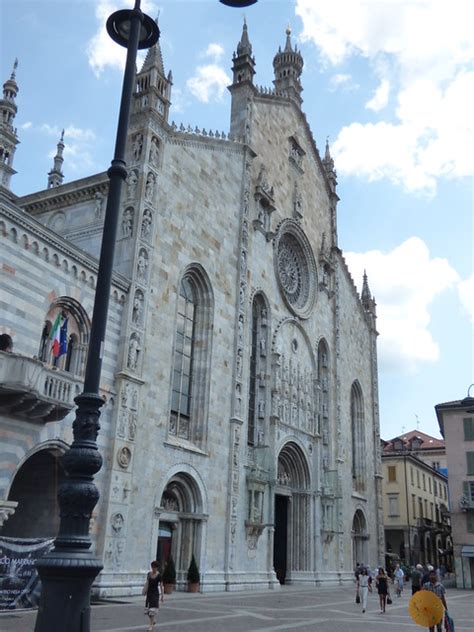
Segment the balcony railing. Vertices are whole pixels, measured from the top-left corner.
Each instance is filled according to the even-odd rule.
[[[49,366],[36,359],[9,352],[0,352],[0,413],[14,417],[40,423],[62,420],[74,406],[74,397],[81,391],[81,381],[72,375]]]

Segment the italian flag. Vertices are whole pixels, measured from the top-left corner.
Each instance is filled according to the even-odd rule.
[[[61,314],[58,314],[56,318],[50,333],[50,339],[52,340],[52,344],[51,348],[53,357],[58,358],[61,353],[61,346],[60,342],[61,334]]]

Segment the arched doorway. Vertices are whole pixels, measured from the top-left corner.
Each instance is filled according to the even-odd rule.
[[[7,500],[16,501],[18,505],[15,512],[4,525],[2,529],[2,535],[7,537],[28,538],[45,538],[57,536],[59,526],[59,508],[57,497],[59,486],[64,476],[64,472],[60,462],[60,457],[63,451],[57,448],[45,448],[35,453],[24,462],[15,475]]]
[[[354,515],[352,527],[353,553],[353,567],[355,568],[357,563],[365,565],[368,561],[367,544],[368,536],[366,519],[361,509],[358,509]]]
[[[296,579],[299,572],[309,571],[311,558],[310,515],[310,480],[308,464],[300,447],[295,442],[288,442],[281,451],[278,457],[277,482],[276,488],[274,525],[275,525],[273,558],[274,562],[274,567],[278,580],[282,584]]]
[[[171,554],[175,562],[178,582],[184,581],[193,553],[199,566],[201,554],[201,542],[202,522],[205,517],[203,513],[203,506],[201,494],[196,481],[188,474],[184,472],[178,472],[168,482],[160,500],[158,535],[156,546],[156,557],[162,567]]]

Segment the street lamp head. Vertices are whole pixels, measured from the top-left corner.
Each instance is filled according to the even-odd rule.
[[[227,6],[233,7],[236,8],[244,8],[251,5],[256,3],[258,1],[256,0],[220,0],[221,3]]]
[[[127,48],[130,33],[131,21],[133,10],[119,10],[110,15],[106,23],[106,28],[109,35],[116,43]],[[158,40],[160,33],[159,29],[155,21],[146,14],[142,14],[142,18],[139,37],[138,49],[144,49],[152,47]]]

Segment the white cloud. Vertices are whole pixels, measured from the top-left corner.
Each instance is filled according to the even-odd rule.
[[[208,57],[213,58],[216,62],[223,57],[225,50],[221,44],[217,43],[210,43],[207,49],[202,55],[204,57]]]
[[[366,58],[380,83],[376,93],[365,106],[377,113],[393,99],[396,117],[362,125],[356,122],[342,129],[338,140],[341,154],[333,150],[339,171],[376,179],[385,178],[403,185],[407,190],[434,193],[439,177],[455,178],[474,174],[474,160],[471,149],[474,142],[474,127],[471,113],[474,109],[474,39],[471,32],[474,19],[474,4],[469,0],[452,0],[450,4],[433,0],[336,0],[330,3],[316,3],[311,0],[297,0],[296,12],[303,20],[302,40],[313,41],[327,62],[335,66],[354,56]],[[381,132],[378,150],[373,153],[373,135]],[[401,151],[399,138],[409,139],[409,151]],[[365,148],[367,136],[370,149]]]
[[[95,75],[99,78],[106,67],[112,67],[123,71],[125,65],[126,49],[113,41],[108,34],[105,27],[108,17],[114,12],[124,8],[119,2],[108,0],[98,0],[95,13],[98,23],[97,30],[88,43],[86,50],[88,61]],[[157,4],[149,0],[143,0],[141,7],[142,11],[152,16],[156,15],[158,10]]]
[[[378,345],[380,365],[382,369],[414,373],[424,362],[436,362],[439,357],[439,348],[429,329],[431,317],[429,309],[431,304],[438,295],[454,287],[459,280],[458,275],[446,259],[432,257],[424,241],[417,237],[411,237],[391,251],[386,253],[376,250],[363,253],[345,253],[345,257],[352,274],[360,290],[363,271],[367,269],[369,287],[377,302],[377,328],[380,334]]]
[[[387,79],[383,79],[377,88],[375,92],[373,97],[366,103],[365,107],[374,111],[377,112],[384,108],[388,104],[390,89],[390,84]]]
[[[354,82],[352,76],[349,74],[339,73],[334,75],[330,78],[329,87],[330,91],[334,91],[341,88],[347,91],[357,90],[360,86]]]
[[[95,133],[90,129],[83,129],[71,124],[64,128],[64,171],[76,173],[91,169],[95,167],[94,157],[94,149],[93,145],[96,139]],[[38,127],[39,131],[55,139],[55,142],[59,141],[61,135],[62,129],[56,125],[52,125],[44,123]],[[56,145],[52,143],[51,148],[48,152],[48,157],[52,159],[55,155],[57,150]]]
[[[226,73],[222,66],[219,65],[219,61],[224,53],[224,49],[219,43],[210,43],[206,50],[201,56],[212,59],[212,63],[198,66],[195,70],[195,74],[187,80],[186,85],[192,95],[200,101],[206,103],[212,100],[222,100],[227,86],[231,83],[231,79]]]
[[[458,294],[462,305],[468,315],[470,319],[472,324],[474,325],[474,274],[471,277],[465,280],[461,281],[458,285]]]
[[[33,125],[31,121],[28,121],[24,123],[20,126],[22,130],[27,130],[31,128],[32,128]]]

